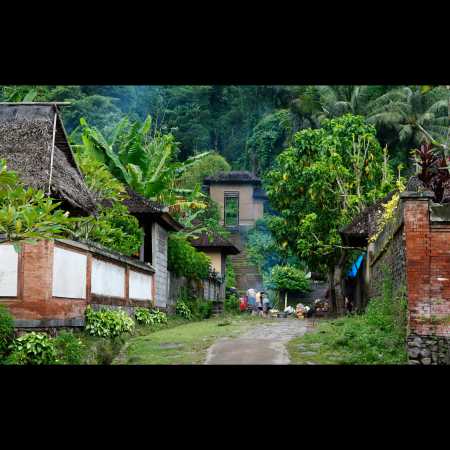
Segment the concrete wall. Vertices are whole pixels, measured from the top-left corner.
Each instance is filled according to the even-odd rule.
[[[122,298],[125,298],[125,267],[100,259],[94,257],[92,260],[92,269],[91,292],[98,295]]]
[[[130,270],[129,273],[129,295],[130,299],[141,300],[152,300],[152,276],[143,273]]]
[[[19,255],[11,244],[0,244],[0,297],[16,297],[18,292],[18,287]]]
[[[72,250],[55,246],[53,257],[53,276],[52,295],[56,297],[80,299],[86,299],[87,254]]]
[[[169,280],[168,277],[167,261],[168,255],[168,233],[162,226],[157,223],[152,223],[152,264],[155,269],[156,306],[163,308],[167,307],[168,287]]]
[[[221,218],[221,222],[223,225],[224,213],[224,198],[225,192],[239,192],[239,226],[253,226],[257,219],[263,217],[263,201],[259,199],[254,199],[253,196],[254,186],[247,184],[212,184],[210,187],[209,194],[211,198],[219,204]]]
[[[136,260],[93,246],[65,240],[44,240],[34,244],[22,244],[18,257],[17,296],[0,297],[0,302],[8,307],[15,319],[16,327],[30,328],[35,327],[39,328],[80,326],[84,325],[84,313],[87,305],[91,304],[95,309],[104,306],[127,308],[130,312],[135,306],[154,306],[151,301],[136,300],[129,296],[129,272],[137,272],[144,275],[133,287],[133,293],[137,290],[142,293],[142,280],[152,276],[153,272],[152,268]],[[154,296],[152,283],[147,283],[147,297]],[[6,272],[5,266],[9,270],[10,265],[1,263],[0,272]],[[125,277],[116,276],[120,271]],[[80,284],[85,280],[84,287]],[[137,278],[132,274],[132,280]]]
[[[223,258],[222,253],[217,251],[218,252],[203,250],[201,251],[206,254],[211,260],[211,265],[213,269],[217,272],[222,275],[224,275],[225,270],[225,266],[223,264]]]

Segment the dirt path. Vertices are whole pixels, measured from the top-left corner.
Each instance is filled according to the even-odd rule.
[[[286,346],[287,342],[293,338],[302,335],[310,329],[311,324],[308,320],[286,319],[271,319],[266,323],[256,326],[241,336],[234,338],[222,338],[215,342],[208,350],[205,364],[289,364],[290,360]]]

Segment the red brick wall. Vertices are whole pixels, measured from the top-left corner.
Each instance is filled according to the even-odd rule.
[[[63,320],[79,318],[83,316],[87,301],[70,299],[52,298],[53,260],[53,256],[54,242],[44,240],[34,244],[23,244],[20,253],[19,278],[19,288],[18,297],[14,299],[2,300],[2,303],[6,304],[16,320]]]
[[[443,224],[435,225],[430,222],[429,199],[425,197],[404,198],[404,224],[406,247],[406,267],[410,334],[424,335],[450,336],[450,224]]]
[[[91,278],[92,254],[87,250],[76,249],[68,245],[57,244],[72,250],[87,254],[86,295],[86,300],[80,299],[52,297],[53,283],[53,257],[55,242],[43,240],[35,244],[22,244],[19,256],[19,271],[18,275],[19,281],[18,296],[14,298],[1,298],[0,303],[5,304],[17,321],[22,324],[16,326],[28,326],[25,321],[41,321],[43,326],[64,326],[63,323],[79,323],[84,321],[84,313],[88,303],[132,308],[138,306],[148,307],[154,304],[149,301],[136,301],[128,298],[128,279],[129,269],[127,264],[119,261],[111,261],[126,266],[126,294],[124,299],[102,297],[91,294]],[[153,298],[155,298],[155,287],[153,283]],[[40,326],[31,322],[29,326]],[[137,270],[134,266],[132,270]]]

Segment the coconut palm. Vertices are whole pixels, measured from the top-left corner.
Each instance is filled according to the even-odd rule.
[[[322,86],[317,86],[318,93],[319,93],[322,112],[319,117],[322,118],[330,118],[340,116],[344,114],[349,113],[356,115],[365,115],[370,97],[369,86],[343,85],[330,86],[324,85]]]
[[[390,91],[371,102],[368,106],[368,122],[372,123],[379,129],[395,130],[399,143],[410,146],[417,146],[425,141],[436,140],[441,142],[445,140],[448,129],[448,93],[445,88],[439,87],[426,91],[422,90],[420,86],[402,87]]]

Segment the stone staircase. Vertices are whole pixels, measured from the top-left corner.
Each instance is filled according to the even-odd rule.
[[[248,288],[253,288],[258,291],[263,289],[263,282],[262,277],[257,268],[249,261],[245,246],[245,237],[239,233],[234,233],[228,238],[241,250],[240,254],[231,256],[232,263],[236,276],[236,287],[240,295],[245,295]]]

